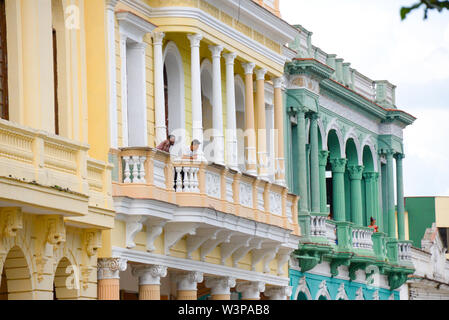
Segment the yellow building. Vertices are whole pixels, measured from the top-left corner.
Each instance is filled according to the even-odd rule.
[[[297,246],[300,233],[296,214],[298,198],[285,188],[283,94],[282,77],[285,63],[296,55],[283,44],[293,41],[298,31],[279,18],[279,0],[0,0],[0,81],[1,98],[0,143],[0,267],[2,275],[0,297],[11,299],[128,299],[195,299],[210,296],[214,299],[230,299],[233,292],[240,293],[243,299],[286,299],[291,293],[288,276],[288,259]],[[175,134],[177,142],[169,154],[155,149],[170,134]],[[186,150],[194,138],[202,143],[193,160],[185,160]]]
[[[87,65],[93,57],[88,54],[94,48],[86,48],[89,38],[84,21],[86,8],[83,1],[29,0],[0,0],[0,95],[1,99],[0,140],[0,265],[1,283],[0,298],[8,299],[95,299],[97,295],[97,250],[101,245],[101,231],[114,227],[114,217],[111,181],[111,166],[108,162],[108,148],[98,141],[96,135],[102,121],[94,121],[96,115],[107,115],[107,109],[91,103],[99,100],[93,82],[89,88],[86,81],[94,72]],[[74,9],[80,18],[79,28],[66,28],[64,14]]]

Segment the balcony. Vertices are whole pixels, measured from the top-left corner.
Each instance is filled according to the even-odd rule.
[[[184,207],[208,208],[289,230],[295,235],[299,235],[299,229],[296,212],[297,196],[288,193],[287,188],[229,169],[224,166],[196,161],[185,161],[172,159],[168,154],[149,148],[126,148],[121,150],[119,157],[122,164],[119,169],[119,183],[114,185],[114,196],[132,196],[136,198],[154,199]]]
[[[349,276],[353,281],[356,277],[356,271],[361,269],[364,270],[370,265],[378,267],[381,273],[387,275],[389,279],[391,288],[396,288],[406,281],[407,274],[413,273],[413,266],[411,260],[411,242],[388,238],[386,234],[380,232],[374,233],[373,229],[366,227],[357,226],[351,222],[339,222],[328,219],[327,214],[314,214],[310,216],[310,229],[309,236],[303,236],[300,242],[299,250],[295,254],[302,272],[306,272],[314,268],[320,261],[325,260],[330,261],[331,273],[334,277],[338,275],[338,268],[343,265],[349,268]]]

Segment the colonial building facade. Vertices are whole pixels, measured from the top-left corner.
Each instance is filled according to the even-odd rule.
[[[282,79],[285,62],[291,60],[295,53],[284,45],[294,39],[298,31],[278,17],[277,1],[224,1],[206,0],[167,1],[141,0],[104,1],[97,15],[106,14],[108,77],[108,100],[110,145],[109,158],[114,165],[112,187],[116,214],[114,228],[104,233],[98,272],[98,299],[227,299],[239,297],[243,299],[286,299],[290,294],[288,271],[289,256],[297,248],[300,231],[297,221],[297,195],[290,194],[285,184],[283,137],[284,132]],[[155,149],[169,134],[175,135],[177,142],[168,154]],[[185,159],[185,149],[193,139],[201,142],[196,159]]]
[[[399,299],[398,288],[402,286],[413,271],[411,259],[411,242],[406,240],[404,206],[402,161],[404,157],[403,140],[403,129],[414,122],[414,117],[398,109],[395,104],[395,86],[386,81],[374,81],[351,68],[349,63],[312,45],[311,33],[302,27],[296,26],[301,32],[289,47],[299,53],[286,67],[286,79],[287,93],[285,111],[287,180],[289,188],[300,196],[299,209],[299,222],[302,232],[299,249],[292,258],[290,276],[293,289],[292,299],[356,299]],[[379,233],[369,227],[371,218],[375,219]],[[397,211],[395,204],[395,193],[397,200]]]
[[[111,171],[112,167],[108,162],[108,149],[102,145],[103,129],[100,115],[107,114],[96,96],[97,84],[93,81],[96,76],[91,68],[86,68],[87,63],[92,64],[92,53],[95,49],[88,45],[93,34],[87,32],[87,8],[82,1],[30,1],[0,0],[0,261],[0,299],[97,299],[97,263],[98,249],[101,245],[101,232],[114,226],[114,212],[112,194]],[[65,12],[71,11],[70,4],[75,4],[81,23],[78,28],[67,28],[64,19]]]

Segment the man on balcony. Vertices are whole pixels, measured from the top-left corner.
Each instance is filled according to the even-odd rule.
[[[198,156],[198,152],[197,154],[198,149],[201,144],[201,142],[195,139],[196,140],[193,140],[190,146],[183,149],[183,152],[182,159],[189,160],[197,160]]]
[[[158,150],[163,151],[167,153],[171,152],[170,151],[170,149],[175,143],[175,141],[176,139],[174,135],[170,135],[169,134],[168,139],[164,140],[161,144],[160,143],[157,147]]]

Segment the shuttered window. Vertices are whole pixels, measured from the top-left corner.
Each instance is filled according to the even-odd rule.
[[[6,23],[5,0],[0,0],[0,118],[9,120],[8,99],[8,92],[7,69],[7,54]]]

